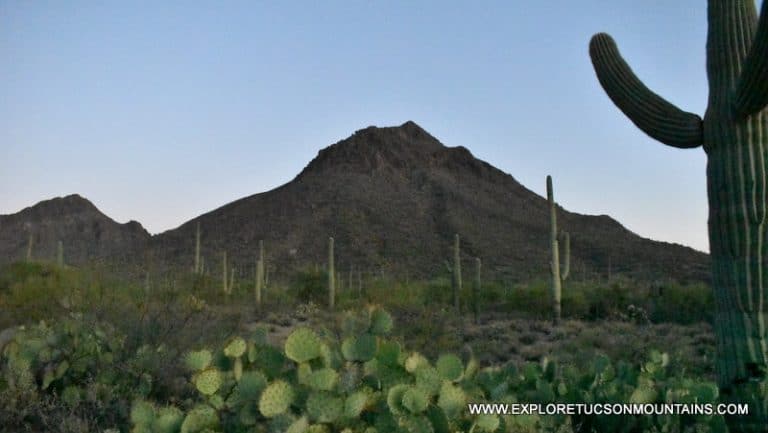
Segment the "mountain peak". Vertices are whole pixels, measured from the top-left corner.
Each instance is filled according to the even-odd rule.
[[[26,213],[37,216],[58,215],[78,213],[89,213],[102,214],[92,202],[78,194],[71,194],[61,197],[56,197],[39,202],[22,210],[21,213]]]
[[[398,126],[383,127],[371,126],[358,130],[351,136],[319,151],[318,155],[307,166],[299,176],[315,172],[322,172],[329,169],[337,169],[342,167],[346,170],[369,173],[384,170],[398,170],[419,168],[430,164],[438,155],[447,150],[445,146],[415,122],[410,120]]]
[[[404,138],[418,138],[428,136],[434,139],[428,132],[412,120],[409,120],[399,126],[379,127],[373,125],[356,131],[353,136],[361,135],[363,136],[387,134],[388,133],[395,133]]]
[[[10,262],[24,257],[19,251],[26,252],[31,238],[34,251],[32,255],[35,260],[56,261],[58,244],[63,246],[66,263],[71,264],[83,263],[93,259],[101,259],[122,254],[137,254],[144,250],[150,239],[149,233],[138,223],[134,221],[124,224],[119,224],[100,211],[92,202],[78,194],[72,194],[62,197],[57,197],[39,202],[14,214],[0,216],[0,262]]]

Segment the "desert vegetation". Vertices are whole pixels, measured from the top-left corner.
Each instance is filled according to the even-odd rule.
[[[34,229],[21,212],[2,219],[12,232],[6,254],[25,257],[0,269],[0,431],[180,433],[243,432],[689,432],[762,432],[768,424],[768,332],[765,327],[766,209],[768,66],[768,2],[763,2],[761,19],[753,1],[710,0],[707,69],[711,92],[705,117],[682,111],[647,88],[632,72],[609,35],[600,32],[591,39],[590,54],[600,83],[614,103],[647,135],[678,149],[701,147],[707,152],[712,287],[695,279],[657,278],[661,270],[700,277],[704,254],[639,238],[609,218],[581,216],[565,212],[555,203],[552,177],[547,177],[547,205],[512,179],[473,158],[465,148],[447,149],[411,121],[398,128],[364,130],[324,151],[292,182],[266,194],[225,205],[191,223],[154,238],[136,223],[116,224],[79,197],[65,202],[85,210],[91,224],[70,221],[69,233],[90,233],[96,241],[71,248],[79,266],[69,266],[69,245]],[[720,403],[748,404],[749,415],[726,417],[708,413],[646,415],[516,414],[473,413],[471,404]],[[611,250],[634,272],[575,278],[571,264],[600,264]],[[270,253],[260,236],[278,232],[288,240],[266,244],[279,252],[281,272],[270,274]],[[513,222],[520,223],[510,242],[500,242],[497,229]],[[420,273],[416,279],[391,271],[399,260]],[[514,259],[521,263],[514,279],[499,270]],[[368,203],[364,210],[342,206],[340,196]],[[543,261],[537,242],[548,244],[546,272],[534,268]],[[243,230],[240,223],[262,217],[265,228]],[[297,227],[318,229],[327,225],[327,233],[296,234]],[[545,214],[548,218],[548,242],[541,235]],[[114,257],[120,272],[105,267]],[[361,155],[357,165],[337,168]],[[375,262],[376,272],[359,268]],[[364,178],[367,188],[352,189]],[[55,200],[42,207],[61,208]],[[412,167],[430,167],[413,175]],[[646,270],[656,277],[637,278]],[[349,265],[348,279],[339,271]],[[120,242],[101,242],[104,235]],[[366,178],[370,172],[390,174]]]
[[[241,280],[224,292],[221,279],[192,272],[177,280],[127,283],[97,268],[77,268],[37,262],[21,262],[4,267],[0,273],[0,327],[14,332],[2,342],[2,380],[0,384],[0,414],[6,431],[134,431],[138,432],[269,431],[606,431],[625,425],[627,431],[721,431],[724,420],[716,416],[634,417],[497,416],[468,414],[466,403],[523,401],[533,403],[578,402],[710,402],[719,398],[713,369],[712,296],[707,285],[666,282],[651,285],[619,276],[603,281],[571,281],[563,292],[561,320],[553,325],[551,281],[546,278],[514,285],[492,280],[463,284],[457,293],[454,272],[426,281],[403,282],[386,275],[366,276],[359,286],[336,287],[334,308],[328,306],[329,278],[326,266],[310,266],[281,281]],[[263,295],[260,304],[253,295],[260,284]]]

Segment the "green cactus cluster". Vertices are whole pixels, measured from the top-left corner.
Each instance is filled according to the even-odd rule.
[[[131,414],[134,431],[166,433],[239,432],[243,431],[308,433],[313,432],[385,433],[392,432],[437,433],[468,432],[562,431],[563,426],[579,426],[578,431],[689,431],[722,431],[724,422],[721,416],[615,416],[605,417],[566,415],[474,415],[469,413],[468,403],[665,403],[716,403],[719,397],[716,385],[670,375],[668,371],[669,357],[654,351],[641,369],[626,363],[614,363],[600,355],[588,367],[560,366],[547,359],[518,367],[514,364],[480,369],[476,360],[446,353],[433,362],[417,352],[408,351],[388,337],[392,329],[392,317],[381,308],[372,306],[363,311],[343,313],[339,333],[302,327],[296,328],[287,338],[281,351],[267,344],[263,331],[246,338],[232,337],[216,353],[205,349],[187,353],[181,360],[191,372],[191,384],[199,391],[197,400],[188,403],[186,412],[170,406],[159,408],[143,399],[136,399]]]

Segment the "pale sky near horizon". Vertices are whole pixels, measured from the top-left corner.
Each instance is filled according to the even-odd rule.
[[[609,214],[638,235],[708,250],[705,157],[703,150],[678,150],[659,144],[643,134],[613,106],[594,76],[587,49],[592,33],[611,32],[628,62],[647,85],[683,109],[703,115],[707,99],[705,64],[706,8],[705,0],[653,1],[620,0],[460,2],[456,1],[200,2],[34,2],[0,0],[0,214],[14,213],[41,200],[78,192],[118,222],[137,220],[153,234],[171,229],[194,217],[244,196],[269,190],[289,181],[323,148],[369,125],[393,126],[412,119],[448,146],[466,146],[475,156],[510,174],[531,190],[544,195],[546,174],[554,175],[556,200],[570,211],[588,214]]]

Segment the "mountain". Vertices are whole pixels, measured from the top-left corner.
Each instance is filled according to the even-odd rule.
[[[36,260],[53,260],[57,257],[58,243],[62,243],[65,261],[74,265],[93,261],[125,261],[147,249],[150,244],[151,236],[138,222],[132,221],[125,224],[119,224],[99,211],[89,200],[75,194],[43,201],[12,215],[0,215],[0,264],[25,259],[31,238],[32,245],[32,258]]]
[[[334,236],[337,270],[345,272],[351,267],[371,272],[382,270],[414,276],[432,276],[445,271],[445,261],[450,258],[454,233],[460,233],[463,257],[482,257],[485,272],[520,279],[549,272],[549,211],[547,201],[518,183],[513,177],[476,158],[464,147],[447,147],[410,120],[399,127],[368,127],[322,150],[294,180],[273,190],[243,198],[194,219],[175,229],[156,236],[153,242],[158,257],[167,262],[192,265],[195,233],[199,222],[203,255],[214,273],[221,268],[221,252],[226,250],[237,266],[251,272],[259,239],[264,240],[271,266],[276,272],[326,261],[328,236]],[[581,272],[623,272],[648,277],[672,276],[681,279],[709,280],[709,257],[688,247],[644,239],[629,231],[609,217],[580,215],[559,209],[559,225],[571,235],[573,272],[577,278]]]
[[[328,236],[334,236],[337,270],[345,273],[352,267],[369,272],[382,272],[411,277],[446,275],[445,261],[450,258],[454,233],[461,235],[462,253],[468,267],[475,256],[482,257],[485,275],[522,279],[547,274],[549,263],[549,211],[546,199],[525,188],[511,176],[478,159],[463,147],[446,147],[412,121],[397,127],[368,127],[324,149],[293,180],[273,190],[242,198],[191,220],[177,228],[150,238],[136,222],[120,225],[108,219],[90,204],[52,205],[57,200],[86,201],[72,196],[42,203],[13,215],[0,217],[0,260],[21,258],[26,247],[26,224],[42,230],[39,235],[46,249],[59,232],[68,234],[65,243],[74,242],[72,259],[83,260],[121,255],[141,267],[150,256],[151,265],[190,270],[194,261],[195,233],[200,226],[202,255],[209,273],[219,276],[223,251],[243,276],[252,276],[259,239],[264,239],[270,273],[284,276],[296,268],[326,263]],[[559,226],[570,233],[574,279],[585,273],[624,273],[643,278],[673,277],[682,280],[709,281],[709,256],[688,247],[649,240],[636,235],[608,216],[579,215],[559,208]],[[100,230],[88,229],[98,219]]]

